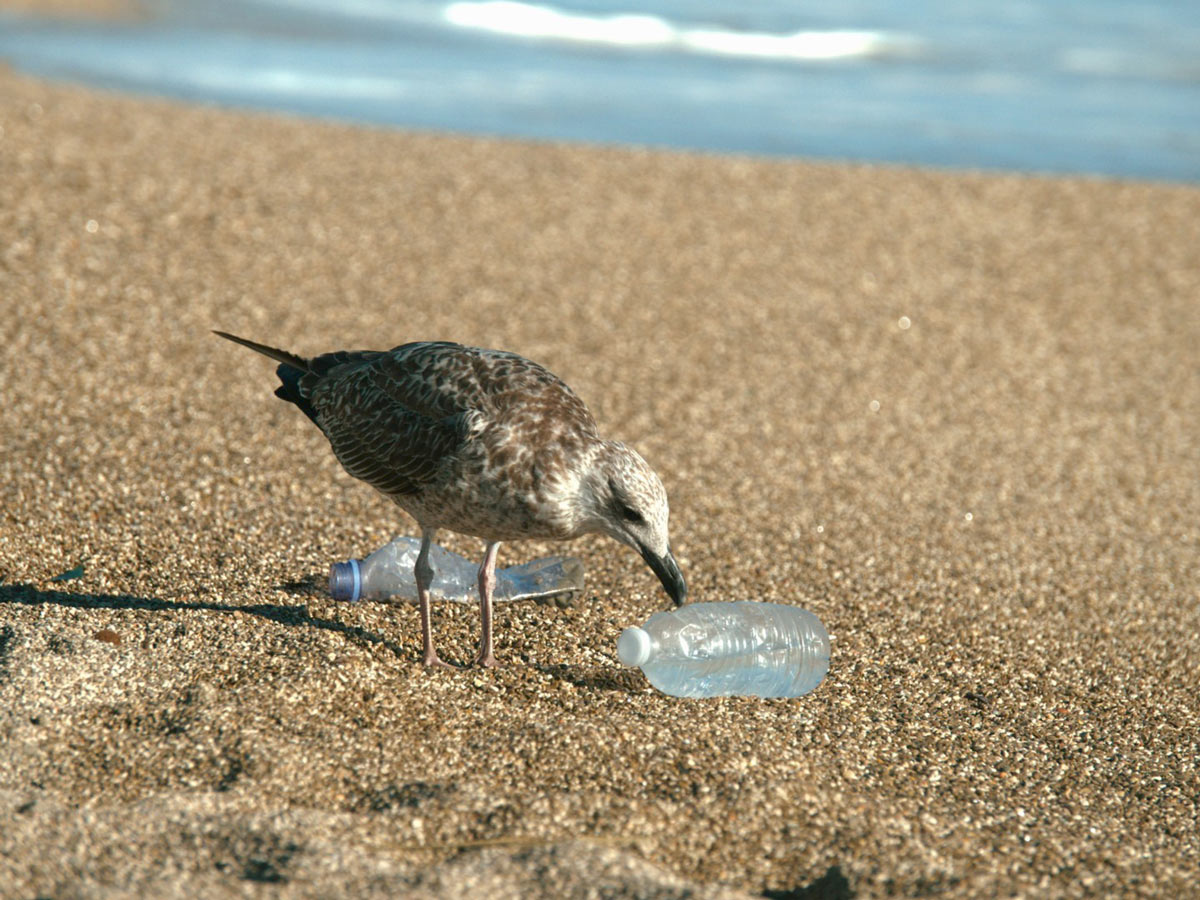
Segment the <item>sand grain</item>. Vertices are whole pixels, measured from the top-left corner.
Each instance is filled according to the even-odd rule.
[[[831,896],[1184,896],[1200,878],[1197,796],[1200,422],[1200,191],[1190,187],[777,162],[390,133],[121,98],[0,74],[0,303],[7,327],[0,379],[0,885],[5,896],[259,896],[580,896]],[[329,562],[372,549],[411,525],[339,470],[317,431],[272,395],[271,365],[209,335],[214,326],[307,353],[440,337],[519,351],[551,367],[588,401],[605,429],[639,447],[671,491],[674,542],[696,599],[757,599],[800,604],[820,615],[835,639],[828,681],[801,702],[672,701],[615,663],[616,635],[665,605],[654,579],[634,555],[598,538],[573,545],[588,567],[589,592],[572,607],[502,604],[497,621],[499,671],[430,675],[419,664],[415,609],[332,603],[319,589]],[[467,660],[478,636],[477,611],[450,607],[434,614],[444,656]],[[555,548],[534,544],[502,549],[502,566]],[[50,580],[82,564],[82,578]]]

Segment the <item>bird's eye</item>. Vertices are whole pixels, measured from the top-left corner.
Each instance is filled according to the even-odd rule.
[[[645,525],[646,521],[644,517],[640,512],[621,502],[619,508],[621,515],[625,520],[638,525]]]
[[[626,501],[624,493],[611,477],[608,484],[612,497],[613,510],[624,520],[636,525],[644,526],[648,523],[643,515]]]

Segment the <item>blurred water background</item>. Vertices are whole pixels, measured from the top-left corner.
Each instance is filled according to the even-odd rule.
[[[510,0],[154,0],[137,22],[55,21],[0,14],[0,59],[32,74],[203,102],[410,128],[769,155],[1044,172],[1084,173],[1182,181],[1200,181],[1200,3],[1195,0],[909,0],[715,2],[711,0],[554,0],[550,3]]]

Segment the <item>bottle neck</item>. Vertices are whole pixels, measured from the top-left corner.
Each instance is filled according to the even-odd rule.
[[[635,626],[624,629],[618,640],[617,647],[618,658],[625,666],[640,666],[649,660],[653,646],[653,641],[650,635],[642,628]]]

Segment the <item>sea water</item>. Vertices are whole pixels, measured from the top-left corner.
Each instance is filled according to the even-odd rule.
[[[831,158],[940,166],[1106,174],[1189,181],[1200,180],[1200,4],[1157,0],[1029,0],[1001,3],[943,0],[824,2],[676,0],[157,0],[145,18],[124,23],[49,21],[0,13],[0,59],[34,74],[206,102],[410,128],[799,157]]]

